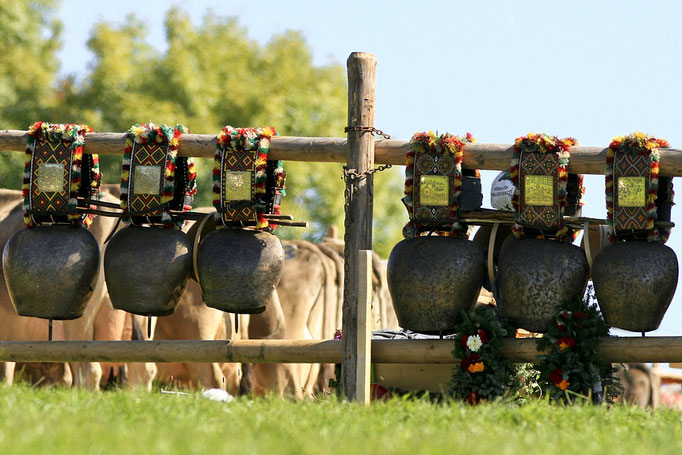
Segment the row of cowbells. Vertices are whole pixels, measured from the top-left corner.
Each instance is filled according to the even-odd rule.
[[[401,327],[415,331],[429,333],[454,330],[458,316],[474,307],[485,279],[485,257],[481,246],[473,241],[448,237],[429,236],[403,240],[393,249],[388,262],[388,280],[395,310]],[[554,320],[565,301],[583,297],[590,274],[590,269],[583,249],[573,244],[544,239],[529,239],[517,240],[510,236],[500,247],[497,279],[498,297],[497,301],[501,314],[515,326],[534,332],[545,332]],[[600,250],[593,263],[592,277],[599,306],[608,325],[632,331],[645,332],[658,328],[675,292],[678,276],[677,258],[673,250],[659,242],[634,241],[608,245]]]
[[[15,234],[6,244],[3,254],[3,271],[13,305],[19,315],[53,319],[75,319],[82,315],[95,287],[100,265],[100,248],[93,235],[86,229],[63,225],[54,225],[23,229]],[[104,258],[105,277],[111,300],[115,308],[142,315],[161,316],[171,314],[180,300],[193,273],[193,240],[182,231],[157,227],[128,226],[116,233],[107,246]],[[199,243],[196,258],[204,302],[209,306],[224,311],[239,313],[258,313],[263,311],[273,288],[278,282],[284,259],[284,255],[280,240],[269,232],[235,229],[222,229],[209,232]]]

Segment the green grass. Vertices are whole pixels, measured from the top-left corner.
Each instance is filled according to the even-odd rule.
[[[256,399],[240,398],[231,403],[209,401],[197,394],[181,395],[119,391],[100,393],[71,389],[34,389],[25,385],[0,388],[0,454],[126,454],[149,453],[270,454],[274,453],[327,455],[335,453],[424,454],[484,453],[497,455],[510,453],[539,454],[580,453],[654,454],[682,452],[682,413],[668,410],[648,411],[632,407],[616,406],[610,409],[590,406],[558,407],[536,402],[521,406],[510,404],[489,404],[472,407],[456,403],[435,404],[425,399],[396,399],[367,407],[330,400],[298,402],[276,398]]]

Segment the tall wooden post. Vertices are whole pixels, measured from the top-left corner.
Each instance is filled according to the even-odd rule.
[[[374,137],[371,131],[364,131],[354,127],[374,127],[375,84],[377,62],[375,56],[369,53],[353,52],[347,60],[348,84],[348,143],[347,170],[360,176],[355,178],[347,178],[346,203],[350,206],[346,209],[345,236],[345,281],[343,306],[342,341],[343,353],[341,375],[341,386],[342,396],[350,400],[360,399],[357,392],[358,382],[358,335],[366,332],[366,327],[358,328],[358,301],[359,297],[358,264],[359,250],[372,250],[373,178],[371,174],[364,175],[365,172],[372,169],[374,165]]]

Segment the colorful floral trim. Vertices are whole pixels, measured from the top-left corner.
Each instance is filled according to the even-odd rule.
[[[175,221],[169,211],[173,209],[185,211],[191,210],[193,199],[197,191],[196,186],[196,169],[192,158],[183,158],[187,168],[184,185],[183,200],[178,202],[178,207],[171,207],[171,203],[175,198],[177,168],[179,164],[177,154],[181,135],[189,132],[188,128],[180,124],[173,126],[150,124],[137,124],[131,127],[126,134],[126,144],[123,158],[121,180],[121,207],[124,212],[124,220],[130,224],[135,216],[129,214],[130,169],[134,144],[168,144],[164,169],[164,187],[160,194],[160,205],[164,206],[160,220],[167,228],[182,228],[184,221]],[[158,215],[150,215],[149,220]]]
[[[607,149],[605,175],[607,216],[607,223],[609,231],[609,242],[617,242],[618,238],[615,232],[613,219],[614,213],[614,171],[613,164],[616,152],[631,154],[636,154],[648,156],[650,173],[645,210],[648,216],[645,229],[649,232],[646,240],[666,242],[670,234],[670,228],[656,228],[654,224],[657,218],[657,208],[656,203],[659,187],[659,168],[660,154],[659,149],[671,147],[669,142],[663,139],[658,139],[640,132],[636,132],[627,136],[618,136],[614,138]]]
[[[256,213],[256,229],[263,230],[274,230],[276,226],[268,223],[264,216],[267,210],[267,160],[271,138],[277,134],[274,128],[270,127],[262,128],[234,128],[226,125],[217,136],[217,146],[214,163],[213,178],[213,205],[220,211],[225,209],[222,205],[222,190],[221,186],[223,153],[231,151],[244,151],[257,150],[257,156],[255,165],[254,186],[256,202],[253,207]],[[283,181],[285,174],[281,162],[277,162],[276,173],[282,181],[282,190],[285,186]]]
[[[453,354],[459,361],[459,366],[455,368],[452,378],[451,391],[455,396],[472,404],[500,398],[509,390],[516,390],[520,387],[515,367],[499,354],[502,338],[514,337],[514,330],[506,321],[500,317],[498,309],[491,305],[476,306],[470,315],[465,314],[461,323],[456,326],[455,348]]]
[[[403,229],[404,238],[411,238],[420,235],[420,230],[414,220],[414,170],[416,154],[431,151],[441,154],[449,154],[454,157],[455,165],[455,175],[459,177],[454,179],[454,196],[449,207],[451,220],[454,220],[448,231],[438,230],[438,235],[460,237],[466,234],[466,227],[457,221],[459,208],[459,201],[462,190],[462,160],[465,143],[473,143],[477,141],[470,132],[464,137],[455,136],[448,134],[438,135],[432,131],[428,133],[422,132],[414,134],[410,142],[410,149],[406,155],[406,163],[404,195],[403,201],[407,209],[410,220]]]
[[[542,338],[537,338],[537,349],[541,351],[548,350],[546,354],[540,355],[541,362],[535,367],[540,371],[539,382],[542,391],[552,400],[571,401],[569,394],[592,398],[593,402],[600,403],[604,399],[610,403],[623,392],[612,364],[602,361],[598,345],[599,338],[609,336],[609,328],[605,323],[593,299],[591,289],[585,301],[578,299],[564,304],[553,325]]]
[[[25,214],[24,219],[25,225],[29,228],[40,224],[30,212],[33,208],[31,204],[31,179],[33,154],[37,141],[61,142],[68,143],[72,156],[70,175],[70,185],[68,205],[66,211],[68,221],[77,226],[87,228],[91,225],[95,214],[81,214],[77,212],[78,205],[91,207],[87,204],[79,204],[77,198],[81,196],[94,199],[99,198],[101,178],[98,155],[90,155],[89,176],[90,186],[89,190],[81,190],[83,159],[83,148],[86,133],[93,132],[92,128],[86,125],[70,124],[53,124],[45,122],[36,122],[28,129],[27,146],[25,156],[25,166],[23,175],[22,194],[24,199],[23,206]]]
[[[510,176],[515,188],[514,195],[512,201],[515,211],[515,218],[516,222],[512,227],[512,232],[517,239],[522,239],[526,237],[519,212],[520,204],[520,158],[523,153],[555,153],[558,159],[557,176],[557,201],[561,216],[563,216],[564,209],[567,205],[567,193],[568,173],[567,169],[570,158],[570,147],[577,145],[577,141],[573,138],[562,139],[545,134],[530,133],[526,136],[519,137],[515,141],[510,168]],[[567,241],[574,237],[574,233],[570,231],[568,227],[564,225],[554,235],[558,241]],[[583,198],[584,192],[582,175],[579,179],[581,200],[580,205],[584,205]],[[538,234],[534,238],[544,238],[543,234]]]

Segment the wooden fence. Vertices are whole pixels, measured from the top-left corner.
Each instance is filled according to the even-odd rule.
[[[347,399],[368,402],[370,363],[454,363],[452,340],[371,340],[368,314],[371,295],[371,260],[373,196],[373,179],[371,173],[352,181],[353,193],[346,219],[347,240],[345,254],[349,280],[343,303],[343,340],[310,341],[306,340],[194,341],[90,341],[0,342],[0,361],[47,362],[90,361],[126,362],[213,362],[342,363],[341,389]],[[409,141],[376,138],[367,129],[374,127],[376,59],[372,54],[355,52],[347,60],[348,80],[348,138],[304,137],[276,137],[272,139],[269,157],[276,160],[346,163],[348,168],[362,175],[377,164],[404,165]],[[612,362],[682,362],[682,337],[632,337],[601,339],[600,348],[605,360]],[[464,150],[463,167],[469,169],[504,170],[509,168],[512,144],[467,144]],[[572,147],[569,173],[604,174],[606,149],[597,147]],[[106,155],[122,155],[126,138],[123,133],[87,133],[84,152]],[[185,134],[180,138],[179,155],[214,158],[216,137],[211,135]],[[503,354],[513,362],[532,362],[538,354],[533,339],[509,339],[503,343]],[[682,151],[674,149],[661,150],[661,176],[682,176]],[[27,131],[0,130],[0,150],[24,151]]]

